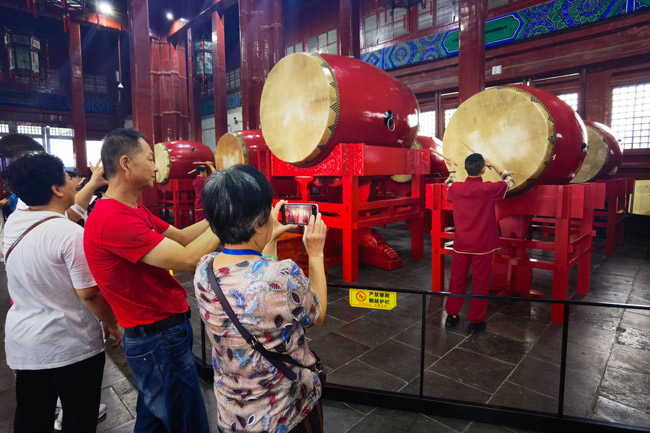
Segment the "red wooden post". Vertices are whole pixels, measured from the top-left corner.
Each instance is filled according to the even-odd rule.
[[[569,265],[568,267],[569,256],[568,252],[570,228],[570,203],[571,205],[569,186],[558,186],[556,223],[555,228],[554,257],[554,264],[552,294],[552,298],[556,300],[566,300],[568,295],[568,277]],[[564,305],[557,304],[553,304],[551,312],[551,320],[556,323],[563,323]]]
[[[419,198],[420,202],[418,206],[419,214],[418,218],[411,221],[411,257],[414,259],[422,259],[424,256],[424,248],[423,244],[424,240],[424,176],[421,174],[417,174],[412,176],[411,188],[412,186],[411,196],[414,198]]]
[[[359,240],[358,231],[355,226],[358,218],[359,188],[359,177],[355,176],[353,172],[351,159],[349,159],[349,169],[343,177],[343,201],[346,205],[343,214],[343,225],[342,229],[343,235],[343,280],[351,282],[358,280],[359,247]],[[339,146],[349,146],[351,145],[343,144]],[[347,151],[347,149],[342,150]]]
[[[487,0],[459,0],[459,56],[458,65],[459,99],[461,103],[470,97],[484,89],[485,73],[485,22],[487,7]]]
[[[151,75],[149,27],[148,0],[129,0],[129,31],[131,75],[131,88],[133,123],[133,128],[145,134],[147,141],[153,150],[154,138],[152,92]],[[157,202],[157,188],[155,187],[143,193],[143,204],[149,207],[155,206]]]
[[[193,52],[193,42],[191,29],[188,29],[187,34],[187,56],[189,68],[188,72],[189,86],[189,95],[188,93],[189,104],[190,140],[202,143],[202,125],[201,102],[201,91],[194,79]]]
[[[432,220],[431,226],[432,250],[432,291],[439,292],[444,291],[444,276],[445,272],[444,261],[444,256],[442,252],[443,245],[442,244],[443,240],[441,234],[444,229],[443,224],[443,208],[442,204],[443,196],[443,185],[439,184],[429,184],[427,187],[427,207],[431,208]]]
[[[87,177],[89,175],[86,150],[86,121],[84,103],[84,91],[80,26],[77,22],[71,22],[69,32],[69,54],[71,74],[71,118],[74,131],[73,146],[75,158],[76,168]]]
[[[214,109],[215,131],[215,139],[218,141],[220,137],[228,132],[227,115],[226,75],[225,42],[223,11],[219,12],[221,8],[216,8],[212,13],[212,51],[213,73],[213,87]]]
[[[339,0],[339,12],[340,54],[344,56],[348,56],[356,58],[360,58],[360,29],[359,4],[359,0]]]

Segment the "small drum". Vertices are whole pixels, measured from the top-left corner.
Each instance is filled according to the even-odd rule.
[[[265,83],[261,97],[260,114],[262,129],[266,143],[271,152],[281,160],[302,167],[314,166],[324,160],[338,143],[362,143],[379,146],[408,147],[413,143],[418,127],[419,108],[416,98],[406,86],[383,71],[360,60],[336,55],[297,53],[282,58],[272,69]]]
[[[587,147],[586,129],[583,122],[570,106],[549,92],[525,86],[515,85],[487,89],[471,97],[461,104],[450,120],[443,139],[444,154],[454,159],[459,166],[456,175],[459,181],[465,180],[467,176],[464,166],[465,157],[476,152],[491,160],[500,168],[513,172],[516,183],[508,194],[525,192],[537,184],[567,184],[575,176],[583,162]],[[491,181],[500,180],[499,175],[492,170],[487,170],[483,179]]]
[[[442,148],[443,146],[442,141],[435,137],[423,136],[418,136],[411,146],[411,149],[434,149],[442,154]],[[449,175],[448,169],[443,159],[432,152],[430,152],[430,172],[429,176],[436,177],[448,177]],[[411,181],[413,175],[394,175],[390,178],[397,183],[407,183]]]
[[[156,181],[160,184],[165,184],[171,179],[193,179],[196,175],[188,173],[198,166],[193,162],[201,162],[212,161],[213,157],[212,150],[207,146],[200,143],[182,140],[178,141],[165,142],[155,144],[154,149],[155,160],[158,166],[158,171],[156,174]]]
[[[259,130],[248,130],[246,131],[230,132],[223,135],[217,142],[214,156],[215,166],[217,170],[222,169],[226,169],[237,164],[245,164],[260,169],[259,164],[260,156],[259,154],[260,150],[268,150],[261,131]]]
[[[622,163],[622,155],[618,139],[614,135],[613,131],[605,125],[596,122],[588,121],[584,121],[587,129],[588,149],[584,162],[576,175],[571,181],[571,183],[577,183],[588,182],[600,177],[611,177],[617,172]]]

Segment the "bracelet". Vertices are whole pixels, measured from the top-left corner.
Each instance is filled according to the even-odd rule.
[[[278,256],[269,254],[262,254],[263,258],[278,260]]]
[[[452,173],[456,173],[455,169],[454,171],[449,171],[450,175]]]

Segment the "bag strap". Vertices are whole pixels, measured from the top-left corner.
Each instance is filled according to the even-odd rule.
[[[304,367],[288,355],[269,351],[253,336],[246,330],[238,319],[222,291],[219,283],[214,273],[213,266],[214,256],[209,262],[207,272],[209,283],[216,295],[224,311],[235,326],[240,334],[251,347],[256,350],[270,362],[285,376],[292,381],[296,380],[297,376],[285,363],[289,363],[298,366],[311,369],[310,367]]]
[[[49,220],[56,218],[61,218],[58,216],[52,216],[45,218],[35,223],[26,230],[23,233],[11,246],[8,250],[5,256],[5,262],[7,261],[10,254],[20,241],[32,230],[41,224]]]

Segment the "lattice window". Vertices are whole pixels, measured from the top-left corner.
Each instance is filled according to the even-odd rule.
[[[455,108],[451,108],[453,109],[446,109],[445,112],[445,128],[447,127],[450,120],[453,115],[456,111],[457,109]]]
[[[613,90],[612,101],[612,119],[611,126],[615,133],[622,143],[623,149],[650,149],[650,83],[642,83],[644,84],[616,87]]]
[[[0,123],[0,134],[8,134],[9,132],[9,126],[8,124],[4,124]]]
[[[418,14],[418,30],[434,27],[434,19],[432,7],[432,0],[427,0],[424,10],[419,3],[415,6],[415,10],[417,10]]]
[[[286,50],[285,55],[289,55],[290,54],[303,52],[303,46],[302,42],[299,42],[295,44],[287,47]]]
[[[241,75],[240,68],[236,69],[226,73],[226,92],[233,90],[239,89],[241,86]]]
[[[420,124],[418,135],[422,135],[431,137],[435,137],[436,131],[436,111],[429,111],[427,112],[421,112],[419,119],[419,126]]]
[[[40,126],[26,125],[17,125],[17,132],[20,134],[41,136],[42,134],[42,127]]]
[[[567,103],[573,110],[577,112],[578,106],[578,93],[576,92],[577,93],[572,93],[558,94],[557,97]]]
[[[100,160],[101,156],[101,150],[103,142],[100,140],[86,140],[86,146],[87,160],[89,163],[96,164]]]
[[[73,149],[73,143],[72,139],[66,138],[50,138],[49,142],[50,148],[50,153],[59,157],[63,162],[65,167],[75,167],[75,161]]]
[[[452,23],[458,21],[458,0],[438,0],[436,6],[436,25],[442,25]]]
[[[364,34],[365,38],[364,45],[369,46],[388,41],[398,38],[409,33],[408,26],[408,16],[403,9],[395,9],[393,16],[389,11],[381,9],[378,13],[374,13],[364,18]]]
[[[74,129],[70,128],[50,127],[48,129],[49,131],[49,135],[53,137],[74,137]]]
[[[338,49],[337,30],[333,28],[332,30],[309,38],[308,45],[308,53],[321,53],[338,54]]]

